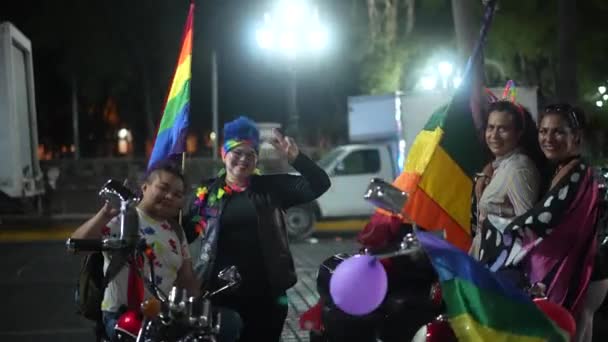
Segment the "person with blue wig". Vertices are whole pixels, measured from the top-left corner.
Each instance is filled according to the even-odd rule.
[[[242,318],[243,326],[239,341],[279,341],[288,310],[287,305],[286,290],[296,283],[294,264],[289,247],[284,216],[285,209],[312,201],[322,195],[331,186],[328,174],[300,151],[295,141],[275,130],[270,142],[282,157],[286,159],[300,175],[279,174],[260,175],[257,168],[260,139],[260,134],[255,122],[245,116],[224,124],[224,141],[221,152],[224,167],[217,177],[202,181],[188,207],[183,223],[191,248],[195,273],[202,282],[204,291],[219,287],[215,276],[221,269],[233,265],[237,266],[242,278],[240,286],[234,291],[216,298],[214,304],[224,306],[237,311]]]

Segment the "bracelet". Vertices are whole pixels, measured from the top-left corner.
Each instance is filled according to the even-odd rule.
[[[474,182],[477,182],[479,179],[484,178],[489,178],[491,177],[484,173],[476,173],[474,177]]]

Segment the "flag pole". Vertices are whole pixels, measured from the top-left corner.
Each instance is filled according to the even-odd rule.
[[[181,154],[181,172],[185,177],[186,150],[185,148],[184,150]],[[184,211],[182,207],[179,212],[178,222],[180,226],[182,226],[183,220],[183,215]],[[193,7],[195,6],[195,2],[194,0],[190,0],[190,9],[193,13]],[[194,19],[192,19],[192,31],[194,31]],[[194,49],[191,50],[191,56],[193,53]],[[192,44],[194,44],[194,39],[192,39]],[[187,137],[186,139],[186,146],[187,144]]]
[[[181,153],[181,171],[184,176],[185,174],[185,167],[186,153],[185,151]],[[182,226],[183,218],[183,209],[180,209],[179,213],[178,222],[180,226]]]

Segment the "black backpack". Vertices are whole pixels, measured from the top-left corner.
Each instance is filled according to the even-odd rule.
[[[118,253],[113,255],[109,265],[105,277],[103,272],[104,258],[102,252],[94,252],[85,256],[82,261],[75,291],[75,300],[78,314],[90,320],[97,322],[101,322],[102,318],[101,307],[106,286],[120,271],[127,263],[128,256]],[[132,209],[127,211],[125,219],[125,225],[139,227],[139,220],[136,210]],[[176,233],[181,244],[184,240],[184,233],[180,225],[176,222],[172,220],[167,220]]]

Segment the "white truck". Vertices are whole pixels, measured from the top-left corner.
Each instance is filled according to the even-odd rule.
[[[0,155],[2,159],[0,166],[0,192],[12,199],[19,200],[36,197],[44,192],[44,185],[37,152],[38,148],[37,123],[34,88],[34,75],[31,44],[29,39],[10,23],[6,22],[0,25],[0,123]]]
[[[395,179],[402,170],[406,156],[417,134],[421,131],[433,112],[450,100],[454,93],[446,91],[426,91],[428,92],[405,93],[398,92],[384,95],[348,97],[349,121],[349,139],[351,144],[339,146],[327,153],[318,163],[329,175],[332,183],[331,188],[316,201],[308,205],[289,209],[287,213],[288,228],[291,236],[304,238],[313,232],[315,221],[323,219],[337,219],[363,217],[368,217],[373,213],[374,207],[363,200],[363,194],[371,178],[379,178],[389,181]],[[518,87],[517,100],[532,112],[534,119],[537,115],[537,87]],[[491,90],[500,97],[502,89],[493,87]]]

